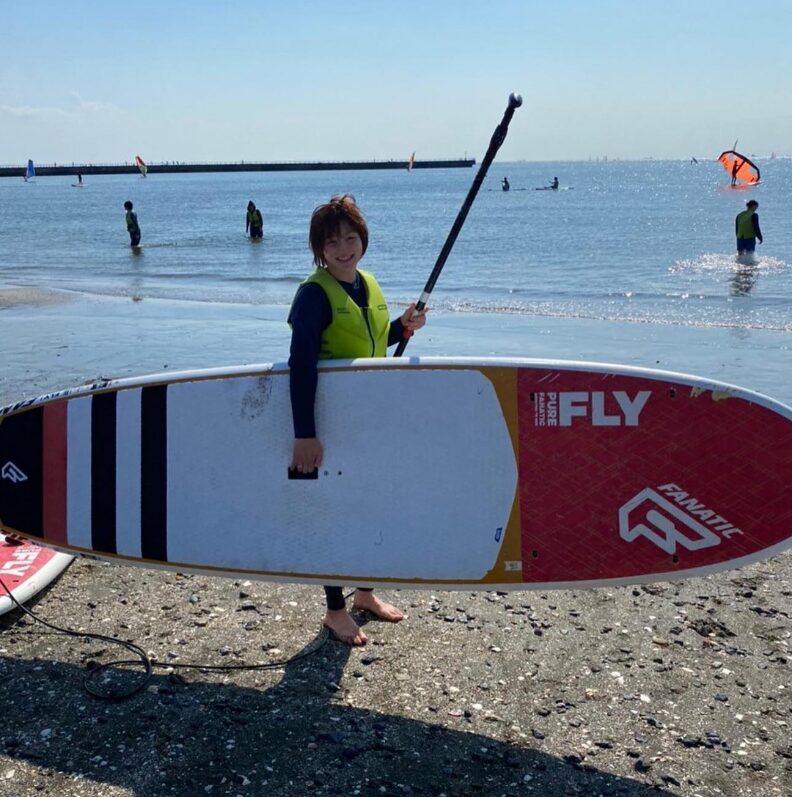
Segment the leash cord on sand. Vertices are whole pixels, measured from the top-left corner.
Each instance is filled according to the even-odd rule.
[[[153,676],[154,668],[174,670],[179,669],[193,669],[205,671],[230,671],[263,670],[282,668],[316,653],[329,640],[329,629],[323,627],[314,645],[286,660],[257,664],[216,665],[179,663],[162,663],[154,661],[140,646],[135,643],[104,635],[88,632],[80,632],[54,625],[30,611],[16,599],[1,578],[0,584],[16,607],[34,620],[60,634],[109,643],[121,646],[135,655],[135,659],[119,660],[100,664],[91,668],[83,678],[83,688],[90,694],[99,699],[117,702],[125,700],[144,690]],[[126,665],[140,665],[143,669],[140,682],[125,690],[101,689],[94,685],[94,680],[108,668],[116,666],[120,667]]]

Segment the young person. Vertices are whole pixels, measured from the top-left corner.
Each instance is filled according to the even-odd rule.
[[[141,237],[141,231],[138,222],[137,216],[133,209],[133,203],[128,200],[123,204],[126,211],[126,223],[128,232],[130,236],[130,245],[132,248],[139,246]]]
[[[250,200],[247,206],[246,223],[246,234],[248,231],[251,238],[263,238],[263,218],[260,210],[256,208],[255,204]]]
[[[369,229],[352,195],[346,194],[317,207],[311,217],[309,236],[315,270],[298,288],[289,315],[292,334],[289,363],[291,400],[295,437],[290,467],[301,473],[309,473],[322,465],[324,453],[320,439],[321,431],[316,429],[314,408],[318,379],[317,364],[320,359],[339,359],[386,356],[387,347],[399,343],[407,329],[411,333],[425,325],[425,316],[411,304],[398,319],[391,321],[381,289],[373,275],[357,268],[367,249]],[[323,622],[338,639],[352,646],[366,645],[366,635],[346,610],[342,587],[325,587],[327,610]],[[372,590],[359,588],[355,592],[353,608],[367,611],[386,621],[397,622],[405,618],[400,609],[379,599]]]

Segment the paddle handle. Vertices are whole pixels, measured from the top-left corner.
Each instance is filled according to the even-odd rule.
[[[522,105],[522,99],[519,94],[513,93],[509,95],[508,106],[501,121],[494,132],[487,150],[465,200],[458,214],[419,299],[416,303],[416,312],[420,312],[427,304],[431,293],[463,225],[491,163],[500,147],[505,140],[514,111]],[[395,358],[401,356],[412,334],[411,330],[405,329],[404,334],[394,353]]]

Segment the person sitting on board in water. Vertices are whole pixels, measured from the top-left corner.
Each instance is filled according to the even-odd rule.
[[[308,475],[323,464],[323,448],[315,424],[314,410],[318,376],[317,364],[320,359],[340,359],[360,357],[385,357],[387,348],[403,339],[405,330],[415,331],[424,326],[425,316],[411,304],[398,319],[391,321],[382,291],[372,274],[356,269],[368,246],[367,224],[352,195],[345,194],[317,207],[311,217],[308,237],[316,271],[298,286],[288,317],[292,332],[290,351],[290,393],[295,437],[290,469]],[[327,610],[323,622],[340,641],[353,646],[365,645],[368,638],[347,611],[342,587],[325,586]],[[379,599],[371,589],[357,588],[354,595],[353,608],[367,611],[385,621],[398,622],[405,616],[400,609]],[[351,412],[348,406],[334,408],[336,412]]]
[[[748,200],[746,203],[746,209],[738,214],[735,219],[735,232],[737,240],[737,252],[738,256],[751,254],[755,253],[756,241],[763,242],[763,237],[760,229],[758,215],[756,212],[759,204],[756,200]]]
[[[124,202],[124,207],[126,211],[126,223],[130,238],[130,245],[132,248],[139,246],[141,235],[141,231],[138,222],[137,216],[133,209],[133,203],[128,200]]]
[[[246,233],[249,233],[251,238],[263,238],[263,218],[260,211],[251,200],[247,205],[246,224]]]
[[[550,188],[553,190],[558,190],[559,186],[559,181],[557,177],[554,177],[552,183],[551,181]]]
[[[503,177],[502,180],[502,190],[505,191],[509,191],[510,189],[510,185],[507,177]]]

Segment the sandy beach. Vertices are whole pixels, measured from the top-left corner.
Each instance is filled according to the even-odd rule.
[[[591,591],[488,593],[409,591],[385,594],[410,614],[397,626],[362,618],[371,642],[354,651],[321,635],[323,596],[317,588],[193,576],[78,560],[33,606],[43,620],[78,631],[78,636],[61,636],[15,612],[0,621],[0,797],[127,797],[218,795],[447,795],[675,797],[785,797],[792,792],[790,608],[792,561],[789,553],[741,570],[690,581]],[[101,376],[124,376],[163,370],[287,359],[286,307],[161,302],[63,296],[58,303],[4,290],[0,295],[4,342],[0,404]],[[486,317],[438,313],[412,354],[495,354],[607,360],[686,371],[762,389],[789,403],[771,333],[746,334],[538,317]],[[123,702],[102,701],[86,693],[82,680],[95,665],[128,658],[128,652],[81,636],[89,631],[135,642],[161,664],[141,693]],[[223,671],[172,669],[175,664],[253,665],[275,663],[274,669]],[[139,669],[111,680],[127,685],[140,678]]]
[[[690,582],[586,592],[514,593],[389,593],[410,614],[398,625],[366,621],[369,646],[354,650],[332,641],[321,644],[322,591],[312,588],[197,577],[77,561],[34,608],[49,623],[134,641],[159,662],[234,665],[280,662],[319,644],[308,658],[267,671],[212,672],[158,668],[143,692],[124,702],[102,701],[84,692],[83,678],[97,664],[130,657],[107,643],[62,636],[15,613],[3,619],[0,638],[3,727],[0,763],[0,795],[78,797],[237,795],[609,795],[616,797],[748,795],[759,797],[788,795],[792,787],[792,750],[790,746],[789,555],[739,571]],[[141,677],[140,668],[112,681],[115,688],[129,686]]]

